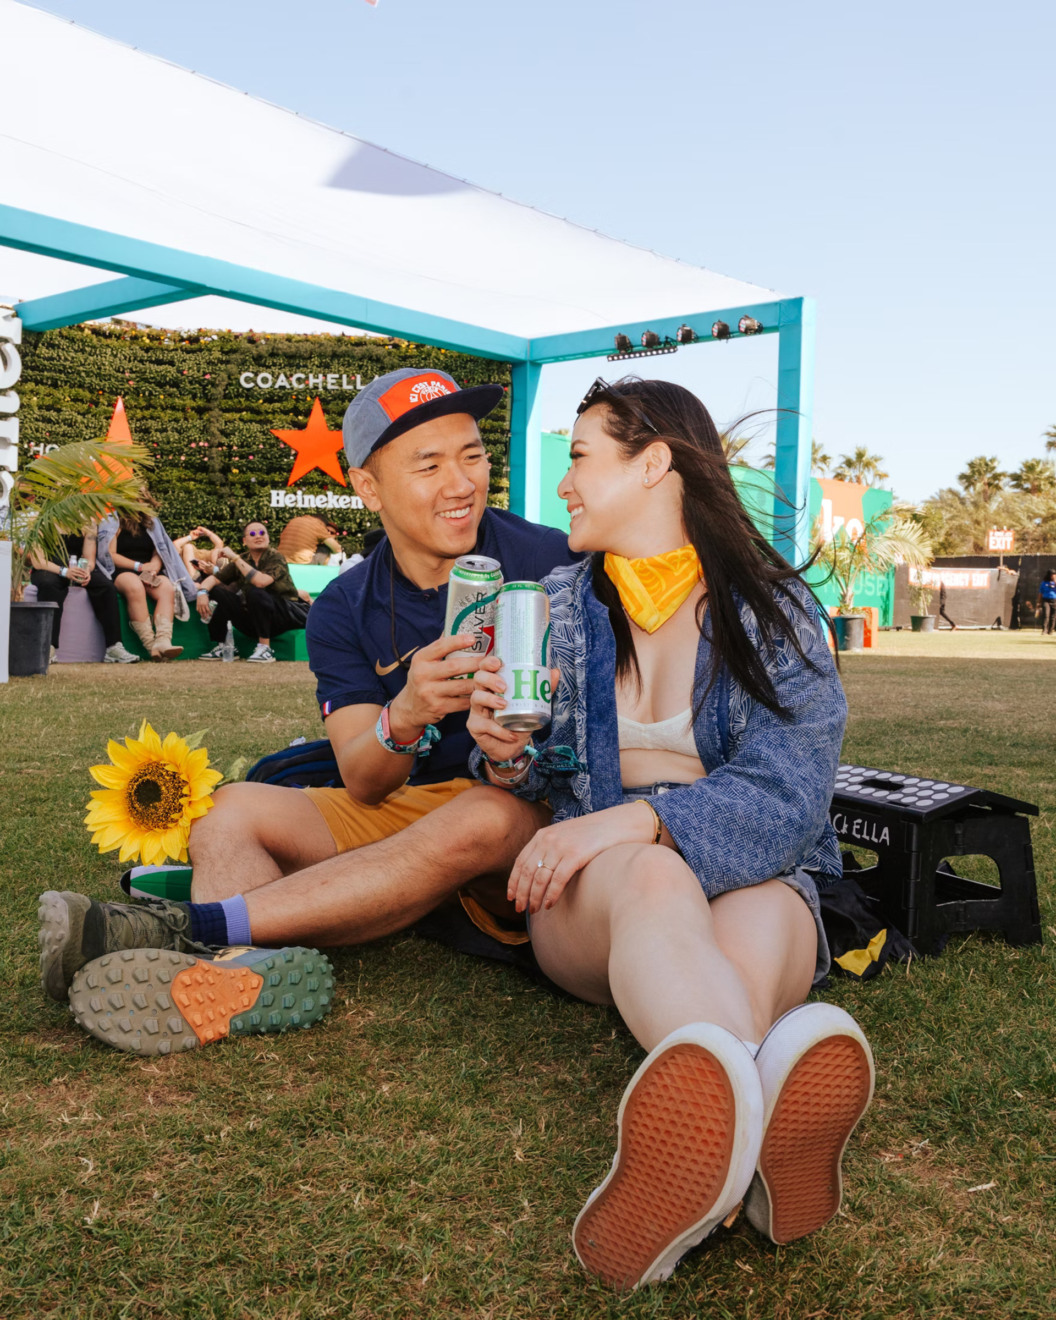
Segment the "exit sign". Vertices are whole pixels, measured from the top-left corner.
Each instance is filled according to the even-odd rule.
[[[992,528],[988,533],[987,549],[993,553],[1010,553],[1014,551],[1015,532],[1013,530]]]

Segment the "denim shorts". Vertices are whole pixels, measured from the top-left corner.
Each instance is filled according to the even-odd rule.
[[[775,877],[797,892],[807,905],[814,919],[817,935],[817,949],[816,966],[812,984],[816,985],[826,977],[831,964],[831,953],[821,916],[820,903],[817,887],[812,875],[798,867],[787,873]],[[647,786],[623,787],[623,802],[628,803],[662,794],[674,789],[687,787],[686,783],[662,781]],[[750,884],[761,883],[771,877],[764,877]]]

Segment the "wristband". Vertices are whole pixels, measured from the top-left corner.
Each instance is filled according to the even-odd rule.
[[[141,561],[134,561],[134,571],[139,572],[141,568]]]
[[[514,769],[520,771],[527,768],[538,756],[538,751],[530,741],[517,757],[501,761],[496,761],[489,757],[487,753],[483,753],[485,761],[493,768],[501,770]]]
[[[68,576],[68,566],[63,566],[60,570],[60,577],[65,578]]]
[[[424,758],[430,754],[433,744],[440,741],[441,735],[436,726],[427,723],[416,740],[410,743],[398,743],[392,738],[389,719],[389,710],[390,702],[383,707],[375,727],[375,735],[380,745],[387,750],[402,755],[418,755]]]
[[[196,593],[197,596],[208,596],[208,592],[207,590],[199,588]]]

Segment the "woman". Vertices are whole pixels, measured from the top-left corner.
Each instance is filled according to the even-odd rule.
[[[174,616],[186,619],[189,615],[188,599],[194,599],[194,586],[159,517],[147,514],[139,517],[109,518],[100,527],[100,558],[103,567],[113,571],[115,585],[125,600],[130,626],[153,661],[165,661],[177,658],[184,648],[171,644]],[[144,489],[140,497],[153,508],[158,508],[152,496]],[[149,602],[154,604],[153,621],[150,613]]]
[[[559,666],[552,725],[537,749],[493,720],[504,703],[496,658],[479,666],[469,725],[484,755],[483,777],[528,797],[548,797],[555,816],[520,855],[509,879],[509,898],[529,916],[533,950],[543,971],[565,989],[590,1002],[615,1005],[647,1054],[618,1109],[618,1149],[609,1175],[586,1203],[572,1232],[576,1252],[587,1269],[622,1287],[660,1280],[745,1199],[748,1220],[778,1243],[820,1228],[839,1208],[842,1149],[872,1096],[873,1074],[869,1045],[853,1020],[833,1005],[802,1002],[830,964],[816,891],[841,874],[839,849],[827,816],[847,711],[818,608],[800,577],[758,534],[738,500],[715,426],[699,400],[667,382],[625,380],[610,386],[598,380],[581,405],[571,444],[571,468],[558,489],[571,514],[570,546],[593,556],[546,579],[551,608],[551,662]]]
[[[196,583],[218,570],[224,562],[222,557],[223,541],[221,537],[210,529],[199,525],[186,535],[173,540],[173,546],[181,558],[192,581]],[[203,538],[210,540],[210,548],[203,550],[194,543]]]
[[[62,540],[66,563],[56,564],[39,555],[32,557],[31,581],[37,588],[37,600],[55,602],[59,608],[54,612],[52,635],[53,654],[58,649],[63,608],[71,584],[85,588],[93,611],[103,630],[105,647],[104,663],[137,663],[139,659],[122,645],[119,605],[117,591],[109,576],[97,566],[97,526],[92,522],[79,534],[64,534]],[[85,561],[86,567],[78,566],[80,559]]]

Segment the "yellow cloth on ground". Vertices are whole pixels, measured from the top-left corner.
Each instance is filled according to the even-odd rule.
[[[651,634],[661,627],[686,600],[701,577],[699,560],[693,545],[688,545],[656,556],[630,559],[607,552],[604,561],[605,571],[616,586],[625,611],[638,627]]]
[[[883,928],[872,938],[864,949],[852,949],[833,960],[845,970],[861,977],[872,962],[878,961],[887,937],[887,929]]]

